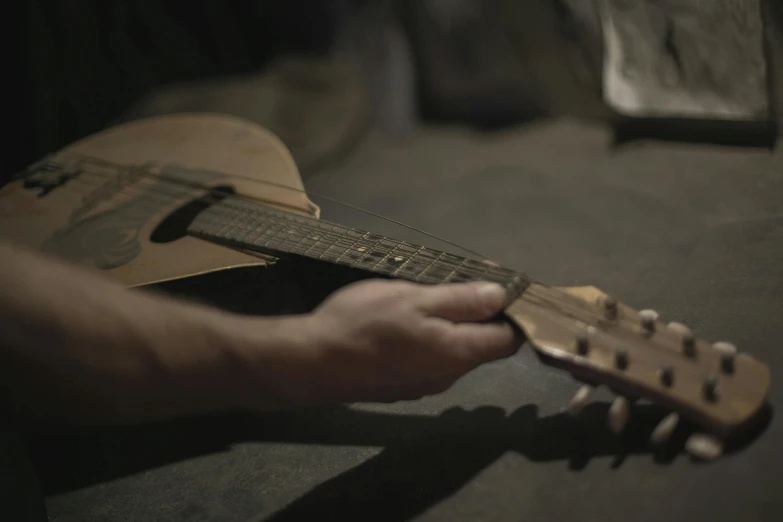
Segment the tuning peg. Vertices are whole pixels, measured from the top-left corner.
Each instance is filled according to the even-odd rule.
[[[643,319],[646,317],[653,321],[657,320],[659,318],[659,314],[657,311],[650,309],[644,309],[639,312],[639,314]]]
[[[704,380],[702,384],[702,391],[705,399],[711,402],[714,402],[718,400],[717,386],[718,382],[717,378],[713,375],[708,375]]]
[[[609,319],[615,319],[618,314],[618,302],[613,298],[608,296],[603,300],[604,315]]]
[[[660,368],[658,373],[661,384],[667,387],[672,387],[674,380],[674,368],[670,365],[665,365]]]
[[[608,415],[608,421],[610,429],[615,433],[620,434],[624,429],[630,416],[630,403],[628,399],[624,397],[617,397],[610,407]]]
[[[695,357],[695,339],[690,329],[686,325],[675,322],[670,322],[668,327],[681,335],[683,352],[687,357]]]
[[[677,322],[671,322],[666,326],[672,330],[678,333],[683,336],[692,336],[691,330],[685,325],[681,323]]]
[[[703,460],[713,460],[719,457],[723,454],[723,443],[714,437],[704,434],[693,434],[687,441],[685,447],[689,454],[697,458]]]
[[[588,385],[583,385],[575,394],[570,402],[567,410],[569,414],[574,415],[578,414],[586,405],[589,401],[595,387]]]
[[[735,355],[738,351],[735,345],[729,342],[723,341],[718,342],[714,343],[713,347],[720,352],[726,354]]]
[[[615,351],[614,357],[615,365],[618,369],[623,370],[627,369],[629,362],[629,358],[627,350],[623,349],[619,349]]]
[[[723,341],[714,343],[713,347],[721,354],[721,368],[724,373],[731,374],[734,370],[734,360],[738,350],[734,345],[728,342]]]
[[[659,314],[654,310],[647,309],[645,310],[641,310],[639,314],[643,330],[648,333],[652,333],[655,329],[655,321],[659,318]]]
[[[587,355],[589,348],[589,337],[586,332],[582,332],[577,334],[575,338],[575,343],[576,349],[578,354],[583,355]]]
[[[669,439],[679,423],[680,417],[678,413],[671,413],[663,419],[660,422],[653,431],[650,437],[650,442],[655,445],[660,445]]]

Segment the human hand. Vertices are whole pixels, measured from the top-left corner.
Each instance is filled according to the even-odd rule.
[[[349,286],[334,294],[308,317],[306,329],[314,367],[309,375],[307,388],[318,397],[305,398],[305,402],[345,402],[356,401],[385,402],[414,399],[444,391],[463,375],[481,364],[513,355],[519,344],[510,325],[503,322],[478,322],[490,319],[502,311],[505,300],[504,290],[498,285],[487,283],[466,283],[439,285],[422,285],[399,281],[366,281]]]

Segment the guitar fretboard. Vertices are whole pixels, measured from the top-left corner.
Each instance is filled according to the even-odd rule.
[[[363,231],[293,214],[244,199],[229,196],[200,213],[187,230],[191,235],[230,246],[255,251],[267,251],[298,255],[368,271],[379,275],[430,284],[477,281],[490,281],[506,286],[510,301],[519,295],[531,281],[523,274],[483,262],[416,245]]]

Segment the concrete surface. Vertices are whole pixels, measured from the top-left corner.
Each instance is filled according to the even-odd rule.
[[[655,454],[645,445],[648,433],[665,412],[639,404],[625,437],[613,438],[605,426],[606,393],[575,422],[560,413],[578,386],[568,377],[544,367],[525,348],[516,357],[475,370],[445,394],[414,402],[389,405],[366,405],[264,416],[224,416],[49,440],[35,460],[56,471],[43,471],[51,521],[146,520],[167,521],[268,520],[466,521],[470,520],[643,521],[773,521],[783,514],[783,425],[776,410],[783,405],[783,387],[773,384],[771,422],[755,440],[713,464],[697,464],[675,449]],[[688,323],[701,337],[729,339],[769,364],[776,379],[783,369],[783,152],[648,143],[613,150],[606,130],[567,122],[552,122],[489,136],[448,129],[421,129],[406,143],[393,144],[373,135],[344,164],[309,178],[307,188],[359,205],[462,244],[549,283],[561,285],[594,284],[633,305],[658,309],[664,318]],[[373,221],[327,204],[323,217],[366,229]]]
[[[620,114],[637,117],[662,117],[716,120],[727,119],[743,121],[766,120],[770,117],[770,95],[768,87],[768,62],[765,52],[765,31],[761,0],[734,1],[730,0],[715,0],[708,2],[697,0],[642,0],[634,3],[621,0],[600,0],[605,52],[603,85],[605,102]],[[776,25],[769,19],[767,26]]]

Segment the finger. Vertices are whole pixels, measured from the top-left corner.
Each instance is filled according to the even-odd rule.
[[[506,299],[505,289],[496,283],[479,282],[481,283],[459,283],[438,285],[422,287],[418,293],[417,299],[419,307],[425,314],[449,320],[455,322],[478,321],[488,319],[503,311]]]
[[[482,364],[512,356],[516,353],[520,345],[520,340],[516,337],[514,329],[508,323],[496,322],[498,323],[478,324],[463,323],[452,326],[451,341],[455,350],[459,351],[465,361],[468,371]]]

